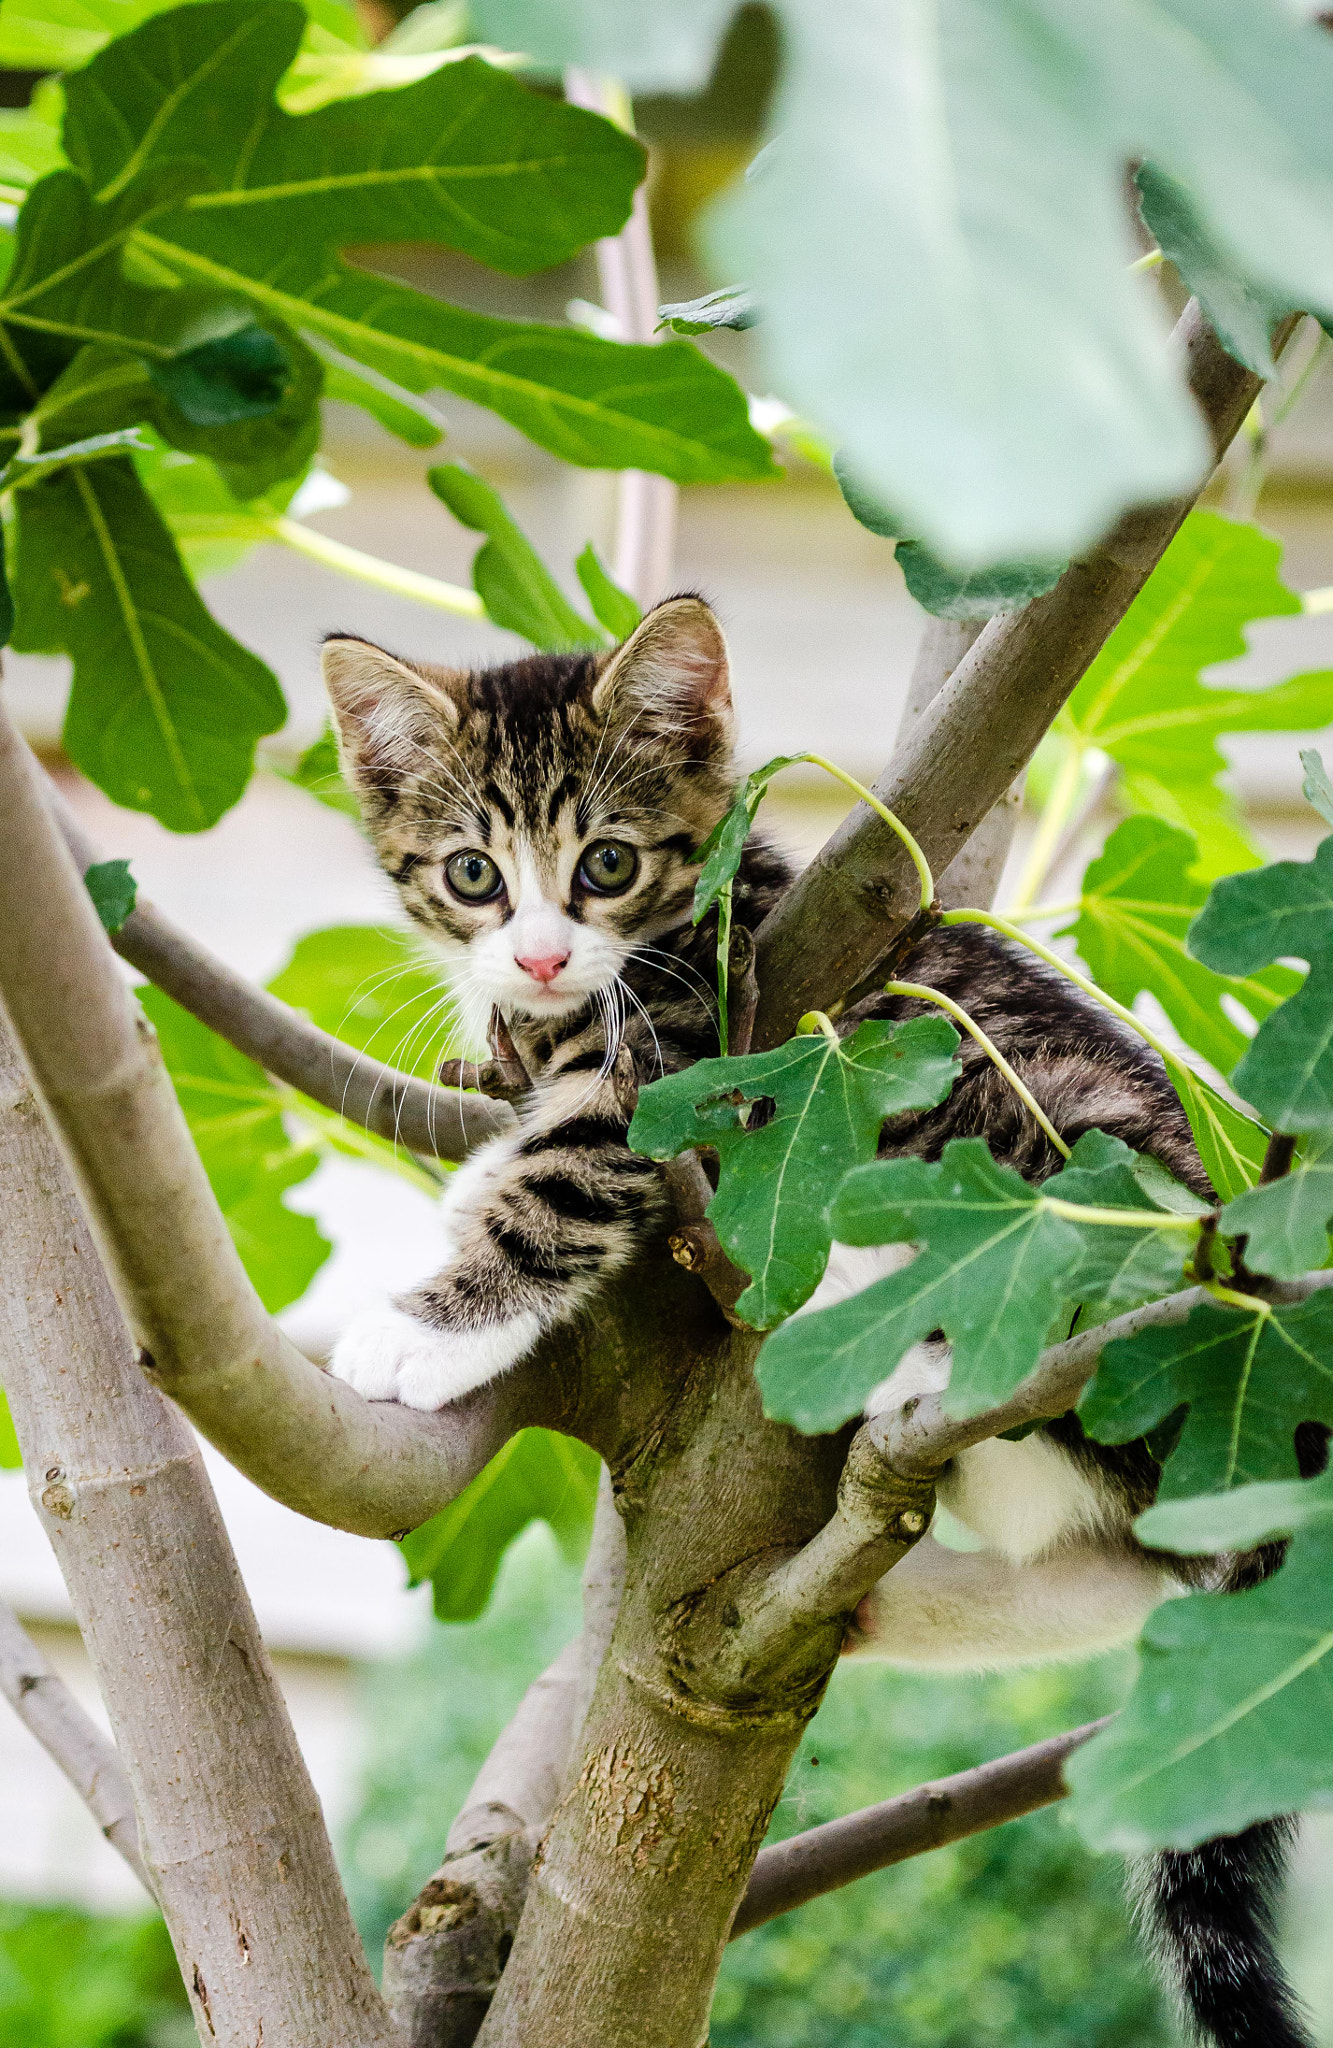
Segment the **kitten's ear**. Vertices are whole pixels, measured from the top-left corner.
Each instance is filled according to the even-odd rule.
[[[324,641],[321,660],[345,769],[356,788],[389,796],[414,773],[431,773],[432,741],[457,732],[460,707],[447,689],[374,645],[356,638],[339,636]]]
[[[721,627],[708,605],[698,597],[671,598],[650,611],[623,646],[612,655],[594,687],[592,702],[597,714],[618,719],[631,716],[640,730],[656,727],[677,740],[692,758],[729,753],[735,736],[727,650]]]

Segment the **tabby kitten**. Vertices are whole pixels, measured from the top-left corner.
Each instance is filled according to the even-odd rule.
[[[579,1312],[665,1214],[659,1169],[631,1152],[611,1062],[628,1045],[642,1080],[717,1052],[714,919],[690,924],[697,849],[734,796],[733,730],[725,640],[708,606],[686,595],[659,605],[615,652],[532,657],[478,674],[401,661],[356,637],[331,637],[323,661],[345,766],[379,857],[412,916],[437,944],[480,1023],[498,1009],[535,1084],[514,1132],[491,1141],[453,1175],[443,1207],[446,1248],[441,1270],[396,1303],[358,1315],[335,1348],[331,1369],[366,1396],[433,1410],[491,1379],[525,1356],[541,1333]],[[860,1606],[849,1645],[905,1664],[972,1667],[1088,1652],[1134,1638],[1151,1608],[1200,1567],[1143,1551],[1130,1525],[1154,1494],[1159,1471],[1145,1445],[1096,1446],[1070,1415],[1017,1443],[985,1442],[953,1461],[938,1498],[985,1546],[961,1553],[926,1537]],[[954,996],[990,1034],[1069,1142],[1097,1127],[1156,1157],[1199,1194],[1211,1197],[1182,1108],[1158,1059],[1062,979],[975,926],[931,933],[901,971]],[[1281,1860],[1281,1822],[1187,1853],[1156,1858],[1143,1882],[1147,1911],[1198,2029],[1225,2048],[1300,2048],[1304,2041],[1272,1950],[1265,1899]],[[982,1135],[996,1157],[1037,1181],[1062,1163],[1038,1126],[977,1045],[964,1038],[957,1084],[943,1106],[888,1125],[881,1150],[936,1158],[952,1137]],[[791,880],[786,863],[752,837],[734,888],[736,921],[755,929]],[[842,1297],[911,1252],[836,1249],[812,1308]],[[948,1384],[948,1346],[927,1341],[901,1362],[875,1406]],[[916,1014],[922,1004],[877,995],[842,1020]]]

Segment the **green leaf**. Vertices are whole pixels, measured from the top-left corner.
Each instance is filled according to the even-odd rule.
[[[294,768],[281,771],[287,780],[305,790],[320,802],[359,823],[361,814],[358,800],[343,778],[336,740],[331,725],[326,724],[322,733],[300,756]]]
[[[641,621],[642,611],[633,597],[614,582],[601,560],[593,543],[589,542],[576,561],[575,568],[596,619],[616,641],[627,639]]]
[[[1134,1534],[1146,1545],[1190,1555],[1214,1556],[1230,1551],[1244,1553],[1263,1543],[1287,1538],[1299,1531],[1333,1521],[1333,1476],[1326,1472],[1308,1480],[1284,1480],[1253,1483],[1223,1493],[1162,1502],[1137,1518]]]
[[[691,336],[723,329],[743,331],[755,325],[759,317],[755,296],[744,287],[724,287],[690,301],[662,305],[659,309],[659,331],[665,327],[677,334]]]
[[[1273,324],[1289,308],[1270,293],[1254,286],[1238,273],[1204,228],[1185,188],[1151,164],[1143,164],[1135,174],[1143,217],[1163,253],[1172,261],[1187,291],[1195,296],[1222,343],[1233,358],[1265,380],[1276,374],[1270,339]]]
[[[210,616],[184,570],[170,535],[129,462],[122,458],[60,473],[18,493],[15,646],[22,651],[70,654],[75,678],[63,736],[71,758],[117,803],[151,813],[172,830],[201,831],[214,823],[245,790],[258,736],[276,730],[286,716],[282,692],[266,666],[227,635]]]
[[[1221,1228],[1229,1236],[1246,1235],[1245,1262],[1252,1270],[1280,1279],[1293,1279],[1330,1263],[1328,1225],[1333,1216],[1333,1135],[1312,1141],[1303,1155],[1281,1179],[1248,1190],[1229,1204],[1223,1213]]]
[[[118,932],[135,907],[138,885],[126,860],[117,859],[91,865],[84,871],[84,881],[104,929],[112,935]]]
[[[460,523],[488,536],[473,561],[473,583],[492,621],[549,651],[605,645],[603,635],[570,605],[494,489],[464,463],[435,466],[427,472],[427,483]]]
[[[262,1069],[151,986],[138,992],[142,1006],[156,1029],[163,1056],[217,1200],[250,1279],[270,1313],[299,1299],[332,1250],[312,1219],[286,1208],[282,1195],[313,1172],[320,1156],[314,1147],[293,1145],[283,1124],[284,1097]]]
[[[455,1501],[404,1539],[401,1546],[412,1586],[431,1580],[436,1618],[447,1623],[474,1619],[486,1607],[505,1549],[534,1519],[547,1521],[567,1558],[576,1563],[586,1550],[596,1498],[600,1463],[596,1453],[569,1437],[544,1429],[527,1428],[511,1439]]]
[[[1183,1324],[1150,1328],[1108,1346],[1078,1407],[1084,1429],[1099,1441],[1121,1443],[1142,1437],[1185,1405],[1189,1407],[1179,1439],[1164,1466],[1159,1498],[1169,1500],[1219,1491],[1251,1481],[1297,1477],[1294,1430],[1304,1420],[1333,1421],[1333,1300],[1317,1293],[1301,1303],[1278,1305],[1267,1314],[1204,1302]]]
[[[1173,1062],[1167,1071],[1190,1121],[1191,1131],[1208,1179],[1220,1199],[1227,1202],[1258,1182],[1270,1134],[1267,1128],[1238,1109],[1182,1063]]]
[[[1263,1022],[1232,1076],[1233,1084],[1273,1128],[1296,1133],[1333,1129],[1333,839],[1323,840],[1310,863],[1280,861],[1253,873],[1228,876],[1215,884],[1207,903],[1189,929],[1189,951],[1218,972],[1246,974],[1286,956],[1307,959],[1311,969],[1301,988]]]
[[[374,1058],[424,1079],[432,1079],[453,1045],[455,1005],[423,945],[409,933],[389,928],[348,925],[325,927],[299,939],[286,966],[267,984],[272,994],[305,1013],[323,1029]]]
[[[45,453],[54,442],[145,421],[171,447],[212,457],[236,500],[255,498],[305,470],[318,442],[322,366],[317,356],[278,322],[265,327],[250,321],[221,339],[166,362],[150,363],[118,347],[95,345],[82,349],[42,397],[37,408]],[[270,349],[278,351],[284,365],[281,388],[270,408],[256,413],[244,389],[243,363],[252,357],[271,363]],[[201,375],[198,359],[211,351],[212,370]]]
[[[1302,795],[1329,825],[1333,827],[1333,786],[1324,768],[1321,757],[1316,749],[1301,750],[1300,758],[1304,773]]]
[[[1078,919],[1060,935],[1072,935],[1094,980],[1118,1001],[1130,1008],[1143,990],[1155,996],[1183,1040],[1223,1073],[1229,1072],[1246,1048],[1248,1037],[1225,1012],[1222,999],[1229,996],[1259,1022],[1300,986],[1300,974],[1278,966],[1241,979],[1217,975],[1185,951],[1185,934],[1207,898],[1207,887],[1192,874],[1198,848],[1192,836],[1155,818],[1137,817],[1122,822],[1084,873]]]
[[[1222,733],[1320,728],[1333,716],[1333,679],[1327,671],[1302,675],[1260,691],[1201,683],[1200,671],[1246,653],[1245,627],[1256,619],[1297,613],[1301,602],[1278,577],[1280,545],[1253,526],[1233,522],[1214,512],[1194,511],[1188,518],[1138,597],[1101,650],[1058,718],[1055,730],[1082,747],[1099,747],[1121,765],[1117,795],[1135,810],[1149,811],[1194,834],[1200,846],[1199,870],[1205,878],[1260,860],[1229,797],[1216,784],[1226,764],[1216,742]]]
[[[1333,1532],[1326,1511],[1295,1532],[1284,1568],[1262,1585],[1236,1594],[1203,1594],[1164,1602],[1144,1626],[1138,1684],[1112,1724],[1066,1763],[1073,1820],[1092,1846],[1134,1854],[1155,1848],[1187,1848],[1213,1836],[1236,1833],[1256,1820],[1327,1802],[1333,1787],[1333,1752],[1327,1739],[1333,1702]]]
[[[1101,1226],[1083,1230],[1083,1250],[1078,1272],[1078,1290],[1085,1306],[1078,1327],[1084,1328],[1177,1289],[1182,1283],[1182,1265],[1190,1247],[1183,1232]],[[1045,1192],[1088,1207],[1160,1213],[1164,1211],[1198,1217],[1207,1207],[1150,1160],[1103,1131],[1090,1131],[1078,1141],[1069,1164],[1044,1184]]]
[[[2,1389],[0,1389],[0,1469],[20,1469],[22,1462],[21,1455],[9,1408]]]
[[[922,1247],[911,1263],[834,1306],[793,1320],[768,1340],[758,1367],[767,1413],[808,1432],[829,1430],[860,1411],[870,1390],[889,1375],[910,1346],[940,1328],[953,1344],[953,1367],[946,1401],[950,1414],[975,1414],[1005,1399],[1032,1369],[1055,1327],[1066,1328],[1075,1302],[1096,1299],[1099,1288],[1163,1278],[1170,1266],[1134,1268],[1141,1251],[1127,1240],[1151,1233],[1076,1222],[1056,1214],[1044,1198],[1071,1188],[1077,1200],[1090,1188],[1125,1195],[1125,1206],[1155,1208],[1108,1139],[1095,1132],[1078,1142],[1070,1167],[1038,1189],[993,1159],[981,1138],[953,1140],[937,1164],[913,1158],[885,1159],[849,1172],[831,1208],[832,1236],[857,1245],[909,1243]],[[1171,1231],[1175,1243],[1167,1257],[1178,1264],[1185,1232]]]
[[[0,181],[24,188],[51,171],[65,163],[60,137],[64,105],[62,88],[57,80],[50,78],[38,82],[27,108],[6,108],[0,111]],[[4,10],[0,7],[0,40],[3,36]]]
[[[898,1025],[865,1021],[849,1039],[835,1042],[821,1033],[798,1037],[769,1053],[704,1061],[642,1089],[628,1136],[631,1149],[664,1160],[689,1147],[709,1147],[718,1154],[720,1180],[708,1214],[726,1251],[753,1279],[737,1304],[737,1312],[755,1328],[770,1328],[808,1299],[824,1272],[832,1239],[827,1208],[849,1164],[873,1158],[885,1119],[908,1110],[932,1107],[946,1098],[956,1077],[957,1033],[942,1018],[926,1017]],[[753,1118],[747,1105],[772,1104],[767,1120]]]
[[[378,373],[354,365],[330,351],[322,352],[324,363],[324,397],[360,406],[400,439],[415,447],[433,447],[444,436],[444,423],[426,403]]]
[[[774,758],[749,775],[734,803],[714,828],[696,854],[702,866],[693,898],[692,918],[696,926],[716,901],[728,891],[738,871],[748,836],[767,786],[774,775],[804,757],[798,756],[781,756]]]
[[[1325,115],[1333,93],[1333,49],[1282,0],[1219,7],[1214,0],[1107,0],[1095,7],[946,0],[928,10],[868,7],[841,21],[836,36],[812,0],[780,0],[774,9],[785,60],[761,171],[725,197],[705,227],[706,248],[720,274],[746,277],[766,311],[759,337],[765,381],[849,450],[870,487],[903,510],[912,531],[945,559],[962,563],[1070,555],[1102,532],[1123,505],[1159,501],[1202,476],[1210,458],[1166,347],[1160,300],[1151,280],[1132,274],[1122,195],[1123,165],[1147,160],[1191,193],[1202,225],[1248,280],[1293,304],[1326,308],[1333,302],[1333,172]],[[732,8],[712,0],[663,7],[654,0],[475,0],[476,31],[545,64],[581,64],[645,88],[689,90],[708,76]]]
[[[906,536],[901,519],[880,504],[855,473],[842,450],[833,456],[833,472],[848,508],[861,525],[877,535],[896,541],[896,558],[912,597],[933,615],[962,619],[988,618],[1003,610],[1017,609],[1051,589],[1069,564],[1064,560],[1016,562],[954,570],[919,541]]]
[[[210,0],[158,16],[108,47],[66,83],[65,150],[99,198],[115,197],[146,164],[181,159],[207,166],[211,188],[187,201],[187,219],[172,222],[171,238],[220,253],[288,235],[316,249],[395,240],[443,243],[499,270],[521,275],[568,259],[587,243],[622,227],[644,168],[643,147],[615,124],[563,102],[541,97],[477,56],[443,66],[413,84],[291,117],[272,98],[305,30],[304,11],[291,0]]]

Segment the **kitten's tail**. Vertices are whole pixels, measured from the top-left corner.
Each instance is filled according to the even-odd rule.
[[[1273,1898],[1285,1868],[1285,1852],[1295,1826],[1291,1820],[1279,1819],[1260,1823],[1235,1836],[1216,1838],[1186,1852],[1165,1852],[1137,1867],[1132,1876],[1138,1910],[1165,1973],[1197,2038],[1218,2048],[1312,2048],[1300,2006],[1285,1978],[1273,1942]]]

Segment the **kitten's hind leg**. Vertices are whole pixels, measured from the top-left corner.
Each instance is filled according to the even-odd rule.
[[[869,1655],[905,1668],[984,1669],[1093,1654],[1134,1639],[1152,1609],[1176,1589],[1167,1574],[1141,1551],[1076,1543],[1045,1557],[1015,1562],[992,1550],[954,1551],[927,1535],[862,1601],[847,1645],[849,1654]]]

